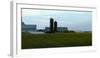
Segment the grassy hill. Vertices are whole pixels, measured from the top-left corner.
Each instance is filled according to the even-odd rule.
[[[53,33],[39,34],[35,34],[25,33],[26,32],[22,33],[22,49],[26,49],[37,48],[43,48],[58,47],[64,47],[79,46],[91,46],[92,44],[92,33],[86,32],[81,33],[83,32],[80,33]]]

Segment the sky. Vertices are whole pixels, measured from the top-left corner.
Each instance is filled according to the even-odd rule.
[[[53,18],[55,22],[56,20],[58,24],[58,27],[68,27],[69,30],[80,31],[92,31],[92,12],[88,11],[77,11],[69,10],[71,11],[67,10],[66,11],[58,10],[47,10],[33,9],[22,9],[22,20],[25,24],[29,24],[33,25],[33,24],[37,25],[37,29],[45,29],[45,27],[49,27],[50,18]]]

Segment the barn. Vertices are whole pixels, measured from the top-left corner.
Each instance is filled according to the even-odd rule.
[[[36,31],[36,28],[37,26],[33,24],[33,25],[24,24],[24,22],[22,22],[22,32],[31,32]]]

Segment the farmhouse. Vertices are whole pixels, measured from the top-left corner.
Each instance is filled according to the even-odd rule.
[[[25,22],[22,22],[22,32],[29,32],[36,31],[36,27],[38,26],[35,25],[28,25],[23,23]]]

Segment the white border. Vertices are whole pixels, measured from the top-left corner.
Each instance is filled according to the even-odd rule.
[[[73,5],[72,6],[68,6],[54,5],[48,5],[38,4],[24,3],[11,2],[11,32],[12,30],[11,35],[12,35],[11,38],[11,56],[15,56],[26,55],[33,55],[48,54],[62,53],[71,52],[79,52],[84,51],[82,52],[86,51],[90,51],[93,50],[91,51],[95,50],[95,45],[96,47],[95,43],[96,45],[95,37],[95,33],[96,19],[96,8],[94,7],[81,7]],[[36,49],[23,49],[22,51],[21,46],[21,27],[20,29],[21,25],[21,8],[37,8],[41,9],[39,8],[44,9],[53,9],[68,10],[83,11],[92,11],[92,16],[93,14],[92,20],[92,24],[93,22],[92,27],[93,33],[92,31],[93,35],[93,39],[92,37],[93,43],[92,42],[93,46],[86,46],[82,47],[84,46],[80,47],[70,47],[56,48],[50,48]]]

